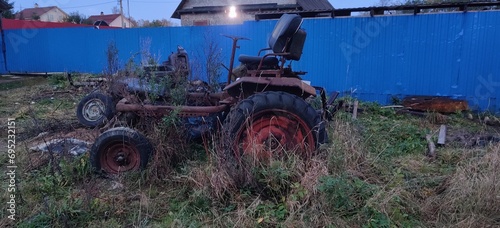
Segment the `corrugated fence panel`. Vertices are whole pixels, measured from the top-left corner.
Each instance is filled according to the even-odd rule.
[[[392,98],[401,98],[408,95],[439,95],[467,99],[473,108],[499,112],[500,80],[500,38],[500,11],[453,13],[391,16],[306,19],[302,26],[308,33],[303,55],[300,61],[292,63],[294,69],[308,72],[304,79],[333,91],[338,91],[365,100],[389,103]],[[177,44],[183,46],[189,53],[193,70],[193,78],[205,79],[205,59],[210,43],[220,51],[224,64],[228,67],[232,41],[221,34],[242,36],[252,39],[239,41],[237,54],[256,54],[258,50],[267,46],[267,41],[276,21],[272,20],[245,22],[241,25],[190,27],[147,28],[97,30],[88,28],[44,29],[5,30],[6,37],[8,70],[12,72],[39,72],[72,71],[100,73],[107,65],[106,50],[110,42],[116,42],[121,66],[132,60],[137,63],[141,62],[141,53],[148,52],[158,61],[165,61],[170,53],[176,51]],[[222,81],[227,72],[223,69]]]

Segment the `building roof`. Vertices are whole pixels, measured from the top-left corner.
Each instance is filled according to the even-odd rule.
[[[297,4],[287,4],[267,3],[245,4],[239,5],[237,6],[239,10],[247,12],[261,12],[266,11],[270,12],[277,11],[283,11],[281,12],[292,11],[296,12],[305,11],[325,11],[334,9],[332,5],[326,0],[297,0]],[[182,0],[174,12],[171,17],[174,18],[180,19],[181,15],[184,14],[209,13],[219,13],[225,11],[227,6],[204,6],[189,8],[184,8],[185,3],[186,5],[187,0]]]
[[[450,10],[467,12],[469,10],[496,10],[500,9],[500,2],[496,1],[494,2],[460,2],[438,3],[406,5],[382,6],[378,6],[355,8],[345,8],[329,10],[325,10],[293,11],[291,10],[286,13],[296,13],[304,17],[311,17],[310,14],[327,16],[332,17],[341,17],[350,16],[354,13],[366,13],[371,16],[389,14],[394,14],[394,11],[399,12],[398,14],[407,14],[411,13],[416,14],[422,13],[426,10],[446,9]],[[268,19],[275,19],[280,17],[285,12],[281,11],[268,12],[259,12],[255,13],[255,20]],[[498,8],[491,8],[496,7]]]
[[[297,0],[297,4],[301,6],[304,11],[323,10],[332,10],[335,8],[326,0]]]
[[[107,14],[105,15],[103,14],[99,15],[93,15],[88,18],[89,20],[93,22],[98,21],[104,21],[109,24],[115,20],[121,15],[119,14]]]
[[[10,29],[18,29],[29,28],[34,26],[37,28],[58,28],[79,27],[86,27],[93,28],[93,25],[76,24],[68,22],[50,22],[34,21],[36,22],[23,20],[9,19],[2,18],[2,23],[3,29],[9,30]]]
[[[93,29],[97,27],[92,25],[80,24],[76,24],[68,22],[51,22],[33,21],[10,19],[1,18],[2,22],[3,29],[7,30],[14,29],[22,29],[31,28],[34,26],[39,29],[52,28],[89,28]],[[99,29],[118,29],[115,27],[101,26]]]
[[[47,6],[49,7],[45,7],[27,8],[22,10],[16,14],[16,18],[19,19],[21,18],[18,18],[22,15],[24,18],[28,19],[32,17],[34,15],[40,16],[44,14],[53,9],[58,9],[65,14],[66,14],[65,12],[60,9],[56,6]]]

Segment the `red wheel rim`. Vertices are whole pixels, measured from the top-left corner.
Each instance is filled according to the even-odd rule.
[[[273,155],[280,155],[283,153],[291,152],[298,153],[302,156],[309,156],[315,148],[315,141],[310,128],[301,118],[294,114],[283,110],[268,110],[252,115],[256,118],[249,118],[237,135],[235,149],[241,153],[238,154],[250,155],[259,160],[264,159],[268,159]]]
[[[104,151],[100,154],[100,160],[101,168],[107,173],[116,174],[122,172],[139,169],[140,163],[140,154],[136,147],[127,142],[117,141],[118,142],[113,142],[108,146],[106,146]]]

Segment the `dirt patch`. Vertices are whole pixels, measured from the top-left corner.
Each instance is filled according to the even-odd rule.
[[[485,147],[491,144],[500,142],[500,136],[497,132],[474,133],[468,132],[461,129],[455,129],[448,132],[446,139],[447,144],[452,144],[450,145],[466,148],[481,147]]]
[[[46,78],[42,77],[35,77],[21,76],[7,75],[4,75],[0,76],[0,90],[4,91],[5,90],[13,89],[22,87],[26,86],[30,86],[40,84],[46,82]]]
[[[66,132],[52,132],[54,133],[44,132],[40,133],[39,135],[33,138],[29,139],[24,142],[24,147],[29,150],[28,148],[33,148],[42,146],[58,140],[71,140],[69,141],[77,140],[81,140],[91,145],[99,135],[99,131],[96,129],[90,129],[80,128],[72,131]],[[43,152],[37,151],[29,151],[28,156],[28,163],[24,170],[27,171],[38,169],[47,164],[50,160],[57,159],[64,156],[75,156],[69,153],[71,148],[63,148],[63,151],[59,151],[52,153]]]

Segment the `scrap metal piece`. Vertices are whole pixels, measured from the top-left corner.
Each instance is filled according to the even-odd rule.
[[[410,96],[412,97],[407,97],[403,99],[403,106],[413,110],[424,111],[430,111],[444,113],[451,113],[464,111],[468,110],[468,103],[466,100],[462,100],[452,99],[447,97],[431,96]]]

